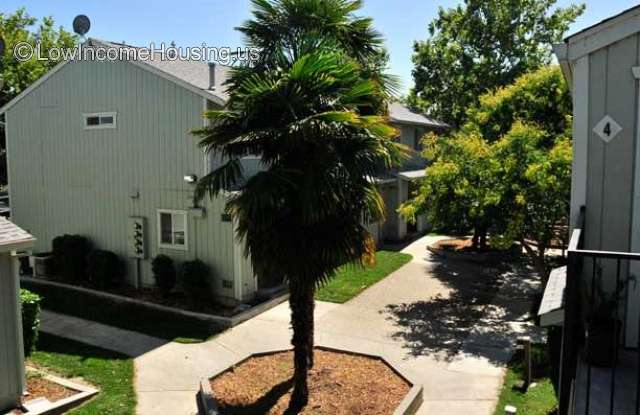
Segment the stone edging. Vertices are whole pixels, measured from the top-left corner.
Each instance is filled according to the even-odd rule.
[[[409,378],[382,356],[323,346],[315,346],[316,349],[367,357],[377,359],[385,363],[397,375],[413,386],[412,387],[393,413],[393,415],[414,415],[417,411],[423,402],[423,386],[413,383]],[[196,396],[199,411],[197,415],[219,415],[218,405],[210,385],[210,379],[215,378],[232,367],[239,365],[250,358],[263,356],[276,353],[292,351],[292,349],[279,349],[275,350],[246,354],[230,365],[217,371],[209,378],[201,379],[198,392]]]
[[[124,303],[131,304],[152,310],[161,311],[220,325],[224,328],[229,328],[237,325],[287,300],[288,298],[288,293],[283,293],[273,298],[248,309],[234,316],[226,317],[184,310],[178,308],[157,304],[151,302],[99,291],[83,287],[78,287],[54,281],[45,280],[40,278],[21,276],[21,280],[34,284],[38,284],[55,287],[86,294],[113,301],[117,303]]]
[[[83,403],[100,392],[95,388],[83,385],[34,369],[30,370],[43,374],[44,379],[60,385],[72,390],[80,392],[69,397],[52,403],[47,407],[40,410],[30,411],[27,413],[30,415],[38,415],[57,414],[64,413],[73,408]]]

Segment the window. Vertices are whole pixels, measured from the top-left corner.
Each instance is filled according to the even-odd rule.
[[[420,151],[421,143],[420,144],[421,139],[420,132],[418,128],[414,128],[414,150],[419,151]]]
[[[162,248],[184,250],[188,250],[187,243],[188,239],[187,230],[187,211],[171,210],[158,210],[158,245]]]
[[[103,113],[97,113],[83,114],[84,120],[84,129],[111,129],[116,128],[117,112],[105,112]]]

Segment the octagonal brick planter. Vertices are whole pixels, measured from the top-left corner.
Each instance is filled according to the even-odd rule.
[[[391,369],[397,376],[410,385],[410,389],[393,413],[393,415],[412,415],[416,413],[423,401],[423,389],[422,385],[416,385],[396,367],[381,356],[358,352],[321,346],[315,346],[315,349],[328,351],[336,353],[341,353],[368,358],[375,359],[383,363]],[[285,352],[289,352],[293,349],[288,349],[271,351],[251,354],[240,359],[236,362],[215,373],[209,378],[202,379],[200,383],[199,391],[196,396],[199,415],[220,415],[216,398],[211,388],[210,381],[234,367],[240,365],[250,359]]]

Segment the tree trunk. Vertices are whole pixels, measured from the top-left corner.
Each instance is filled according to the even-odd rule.
[[[297,413],[307,405],[309,397],[307,378],[309,369],[313,367],[314,323],[314,297],[315,287],[313,281],[295,281],[291,280],[289,283],[290,293],[289,301],[291,310],[291,323],[293,331],[292,344],[294,348],[294,372],[293,381],[294,385],[288,413]]]
[[[474,228],[474,234],[472,238],[472,246],[474,250],[479,250],[480,244],[480,235],[478,227]]]

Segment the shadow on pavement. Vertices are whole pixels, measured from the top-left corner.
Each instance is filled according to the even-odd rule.
[[[392,337],[403,342],[410,356],[429,355],[438,360],[451,362],[459,355],[482,357],[493,363],[504,363],[515,340],[514,331],[522,327],[522,317],[530,312],[532,296],[537,292],[537,284],[531,270],[521,260],[489,266],[457,260],[444,259],[431,255],[425,267],[425,275],[432,275],[451,291],[447,294],[412,303],[390,304],[384,311],[398,328]]]

